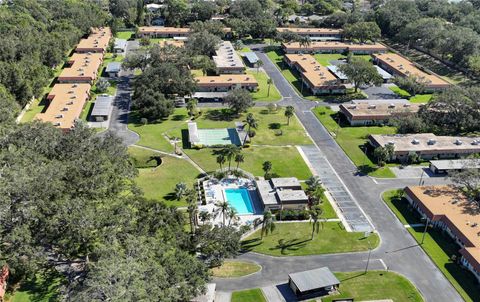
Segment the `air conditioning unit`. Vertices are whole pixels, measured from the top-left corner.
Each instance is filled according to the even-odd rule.
[[[67,107],[63,107],[61,111],[67,111],[70,109]]]
[[[370,104],[369,106],[368,104],[368,109],[376,109],[376,105],[374,104]]]

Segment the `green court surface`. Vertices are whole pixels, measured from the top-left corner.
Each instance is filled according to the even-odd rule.
[[[206,146],[223,145],[227,145],[231,144],[240,145],[240,140],[238,134],[235,129],[231,128],[221,128],[219,129],[197,129],[197,133],[199,144]]]

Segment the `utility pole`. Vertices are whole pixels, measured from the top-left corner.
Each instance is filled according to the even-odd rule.
[[[419,186],[424,184],[422,182],[423,180],[423,176],[425,172],[423,168],[422,167],[422,172],[421,177],[419,182]]]
[[[368,244],[369,250],[367,261],[364,273],[365,274],[367,273],[368,269],[371,256],[371,245],[369,240],[370,232],[365,232],[365,236]]]

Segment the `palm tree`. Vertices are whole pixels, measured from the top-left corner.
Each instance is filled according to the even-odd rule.
[[[293,106],[287,106],[285,109],[285,113],[284,113],[287,118],[287,125],[289,125],[290,118],[293,117],[295,110]]]
[[[209,212],[205,211],[201,211],[199,214],[199,218],[201,222],[202,220],[202,224],[205,224],[206,221],[210,220],[212,216]]]
[[[264,177],[265,176],[266,177],[271,170],[272,168],[272,163],[269,161],[265,161],[262,166],[262,168],[265,173]]]
[[[230,171],[231,167],[231,162],[236,156],[238,154],[242,151],[241,150],[238,146],[231,144],[232,145],[228,145],[221,150],[221,154],[223,154],[228,161],[228,171]]]
[[[174,193],[176,200],[180,200],[184,197],[187,192],[187,185],[183,182],[179,182],[181,183],[177,183],[174,190]]]
[[[313,191],[320,186],[320,180],[318,176],[310,176],[305,182],[305,183],[307,186],[307,191]]]
[[[312,226],[312,230],[311,239],[313,240],[315,231],[317,233],[319,232],[320,222],[319,224],[319,219],[323,212],[320,206],[317,205],[310,210],[310,221],[313,222]],[[322,227],[323,229],[323,225],[322,223]]]
[[[253,114],[252,113],[248,113],[244,122],[245,122],[248,127],[247,133],[249,134],[251,129],[257,129],[258,127],[258,123]],[[245,135],[244,139],[243,144],[245,144],[247,137],[247,135]]]
[[[272,211],[265,211],[263,215],[262,229],[261,232],[261,239],[263,239],[264,234],[267,235],[269,234],[267,233],[271,233],[275,230],[276,226],[275,223],[275,219],[271,212]]]
[[[309,36],[305,36],[301,38],[299,43],[300,45],[300,47],[304,47],[306,48],[310,46],[311,44],[311,40]]]
[[[256,63],[257,70],[257,74],[259,72],[259,68],[264,65],[264,62],[262,60],[258,60]]]
[[[237,212],[235,208],[229,208],[228,212],[227,213],[229,220],[229,227],[232,223],[233,220],[233,224],[236,224],[237,221],[239,221],[239,217],[237,216]]]
[[[235,157],[235,161],[237,164],[236,168],[238,171],[239,167],[239,164],[244,162],[244,155],[242,154],[237,154]]]
[[[270,94],[271,83],[272,84],[273,84],[273,80],[270,78],[267,79],[268,88],[267,93],[267,98]]]
[[[215,210],[215,217],[216,217],[221,214],[223,219],[223,223],[224,227],[225,225],[226,216],[228,212],[230,207],[227,201],[221,201],[214,204],[217,208]]]
[[[219,164],[220,168],[220,170],[222,170],[222,166],[226,161],[226,159],[224,155],[223,154],[219,154],[216,158],[216,162]]]
[[[186,193],[187,210],[189,215],[189,219],[191,234],[193,234],[194,230],[198,223],[197,222],[198,207],[197,202],[196,194],[195,190],[192,189],[188,189]]]

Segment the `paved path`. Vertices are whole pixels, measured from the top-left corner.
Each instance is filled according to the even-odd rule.
[[[382,241],[380,247],[372,252],[372,258],[371,269],[389,269],[404,275],[413,282],[427,301],[446,302],[463,301],[457,292],[410,235],[406,229],[398,220],[381,199],[381,193],[386,190],[418,184],[418,180],[404,179],[378,180],[356,174],[357,169],[319,121],[313,117],[310,111],[315,103],[302,99],[284,78],[280,72],[264,53],[257,51],[257,55],[264,63],[263,67],[267,73],[271,77],[284,98],[282,103],[294,106],[298,117],[320,150],[371,221],[378,232]],[[219,291],[228,291],[258,287],[263,287],[285,283],[288,273],[325,266],[329,266],[333,271],[348,271],[363,270],[368,253],[343,254],[277,258],[253,253],[248,253],[240,256],[241,259],[251,260],[260,264],[263,268],[259,273],[246,277],[227,281],[219,279],[215,280]],[[443,180],[428,178],[425,184],[434,184]]]

